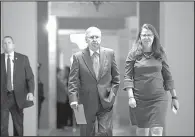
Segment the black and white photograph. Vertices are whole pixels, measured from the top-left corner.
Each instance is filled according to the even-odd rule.
[[[195,1],[133,1],[129,0],[125,1],[103,1],[99,0],[73,1],[54,0],[48,1],[5,1],[0,1],[1,11],[1,131],[1,136],[194,136],[194,26]]]

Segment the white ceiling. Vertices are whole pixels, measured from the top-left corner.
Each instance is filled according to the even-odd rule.
[[[86,17],[93,18],[97,18],[112,17],[114,18],[134,16],[136,15],[137,6],[137,2],[103,2],[99,7],[99,11],[96,11],[95,5],[91,2],[49,2],[49,11],[50,15],[55,15],[59,17],[63,17],[80,18],[84,17],[85,19]]]

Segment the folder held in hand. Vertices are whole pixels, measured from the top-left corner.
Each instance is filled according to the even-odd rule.
[[[85,116],[83,104],[78,104],[78,109],[74,109],[74,112],[77,124],[87,124]]]

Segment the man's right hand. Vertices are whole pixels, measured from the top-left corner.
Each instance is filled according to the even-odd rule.
[[[78,107],[78,102],[71,102],[70,105],[72,109],[77,109]]]

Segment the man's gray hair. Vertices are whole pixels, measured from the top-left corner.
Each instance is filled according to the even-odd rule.
[[[101,30],[98,28],[93,26],[91,27],[90,27],[86,30],[85,35],[85,36],[89,35],[87,34],[93,30],[94,31],[99,31],[101,35]]]

